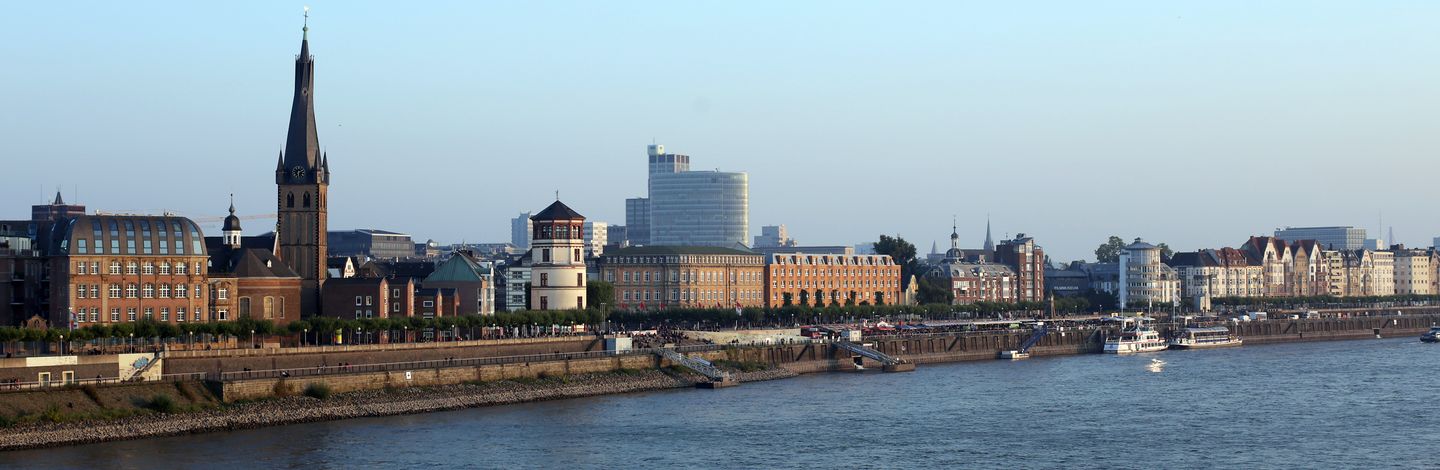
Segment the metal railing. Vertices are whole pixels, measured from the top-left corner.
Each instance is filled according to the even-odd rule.
[[[156,380],[143,380],[135,379],[123,380],[117,377],[75,378],[68,381],[62,378],[45,381],[30,381],[26,382],[10,381],[0,381],[0,392],[34,390],[49,390],[86,385],[101,385],[134,384],[160,382],[182,382],[207,380],[208,374],[204,372],[188,373],[164,374]]]

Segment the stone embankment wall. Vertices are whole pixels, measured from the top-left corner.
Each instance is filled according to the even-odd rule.
[[[604,350],[604,343],[595,337],[582,337],[511,340],[492,340],[451,343],[419,343],[364,346],[343,346],[273,349],[198,351],[167,353],[165,374],[203,372],[213,374],[251,370],[299,369],[346,364],[368,364],[443,360],[449,358],[470,358],[582,352]]]

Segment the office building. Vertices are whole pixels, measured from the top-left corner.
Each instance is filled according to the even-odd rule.
[[[609,231],[608,223],[602,222],[585,221],[584,226],[584,236],[585,254],[587,258],[592,258],[600,256],[604,251],[609,239],[608,235]]]
[[[516,217],[511,219],[511,239],[510,243],[521,250],[528,250],[530,243],[530,236],[533,226],[530,218],[532,214],[528,212],[522,212]]]
[[[754,242],[751,248],[768,248],[793,247],[797,245],[797,242],[789,237],[787,229],[785,225],[778,225],[776,226],[762,226],[761,235],[754,236]]]
[[[335,231],[329,232],[329,255],[333,257],[361,255],[372,259],[389,260],[410,258],[415,256],[415,245],[410,235],[396,232],[376,229],[359,229],[347,231]]]
[[[1331,250],[1354,250],[1363,248],[1366,238],[1366,229],[1349,226],[1330,226],[1328,227],[1287,227],[1275,230],[1274,237],[1285,241],[1314,240],[1324,249]]]
[[[651,174],[649,189],[650,242],[655,245],[670,246],[711,246],[728,247],[743,246],[748,240],[748,174],[742,173],[711,171],[692,171],[680,173]]]
[[[625,201],[627,235],[625,240],[634,246],[650,245],[650,198],[630,198]]]

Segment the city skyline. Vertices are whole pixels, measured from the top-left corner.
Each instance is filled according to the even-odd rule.
[[[979,5],[959,31],[887,5],[815,11],[828,20],[806,25],[802,4],[772,6],[769,17],[751,18],[736,4],[701,13],[672,5],[503,6],[483,13],[463,4],[445,7],[456,14],[320,3],[310,21],[321,69],[315,78],[325,145],[345,157],[336,169],[344,182],[332,191],[332,228],[385,228],[445,242],[505,240],[513,214],[542,209],[555,189],[596,221],[624,222],[624,198],[644,195],[644,146],[653,140],[715,168],[751,175],[751,227],[785,224],[804,245],[854,244],[897,232],[923,251],[949,233],[949,214],[961,216],[962,246],[980,245],[985,214],[992,214],[996,238],[1026,232],[1059,261],[1084,258],[1110,235],[1167,243],[1178,251],[1232,245],[1283,226],[1354,225],[1378,235],[1393,224],[1406,245],[1425,245],[1440,229],[1419,203],[1437,192],[1426,182],[1439,136],[1421,110],[1435,108],[1434,70],[1408,61],[1410,54],[1435,50],[1436,39],[1422,32],[1435,7],[1348,12],[1340,4],[1314,4],[1308,17],[1276,20],[1294,12],[1279,5],[1257,6],[1249,20],[1198,6],[1144,6],[1081,24],[1063,22],[1068,5],[1035,12]],[[0,153],[26,156],[10,166],[17,183],[0,188],[17,217],[28,203],[49,201],[57,186],[93,210],[220,217],[233,191],[240,214],[270,212],[272,192],[259,186],[286,137],[274,123],[288,111],[288,75],[300,25],[299,7],[283,3],[247,9],[203,5],[135,10],[96,3],[68,13],[65,34],[47,33],[45,23],[6,24],[8,44],[25,44],[21,37],[47,37],[44,50],[3,48],[4,62],[45,73],[0,75],[13,96],[2,126],[16,133],[0,141]],[[517,182],[534,157],[552,159],[570,168],[548,189]],[[868,16],[919,22],[894,36],[857,41],[843,26],[874,26]],[[706,37],[741,17],[755,22],[754,37]],[[1085,33],[1084,58],[1058,43],[1062,32]],[[1385,16],[1384,30],[1360,20],[1335,23],[1344,14]],[[1212,41],[1256,41],[1253,49],[1215,51]],[[626,30],[626,19],[650,19],[654,36]],[[1362,161],[1374,168],[1369,178],[1356,178],[1349,166]],[[493,29],[470,34],[466,20],[486,20]],[[593,44],[562,44],[582,32],[597,35]],[[584,80],[563,74],[581,66],[596,71]],[[766,28],[789,20],[796,30],[784,34]],[[40,17],[18,4],[10,18]],[[650,64],[667,73],[628,75]],[[451,220],[435,220],[440,211],[468,214]],[[555,40],[540,36],[584,24]],[[1121,44],[1140,37],[1160,44]],[[462,187],[478,179],[485,191]],[[1182,175],[1186,168],[1221,168]],[[997,50],[1019,53],[1002,61]]]

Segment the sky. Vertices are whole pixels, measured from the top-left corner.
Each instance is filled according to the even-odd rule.
[[[316,1],[309,4],[319,136],[332,165],[330,228],[384,228],[446,243],[509,241],[509,218],[560,198],[590,219],[624,224],[624,198],[645,195],[645,146],[653,141],[692,158],[693,168],[749,172],[751,232],[780,223],[803,245],[855,244],[897,233],[927,253],[935,240],[944,251],[955,216],[963,247],[980,246],[988,213],[997,238],[1026,232],[1059,261],[1087,258],[1110,235],[1167,243],[1177,250],[1231,246],[1286,225],[1393,226],[1399,242],[1426,247],[1440,233],[1435,176],[1440,168],[1440,2],[1221,1],[917,2],[427,2],[423,4]],[[304,2],[4,2],[0,12],[0,218],[19,219],[58,190],[93,209],[150,213],[169,211],[199,219],[224,216],[232,192],[241,216],[274,213],[273,165],[285,138]],[[273,221],[247,220],[247,233],[264,233]]]

